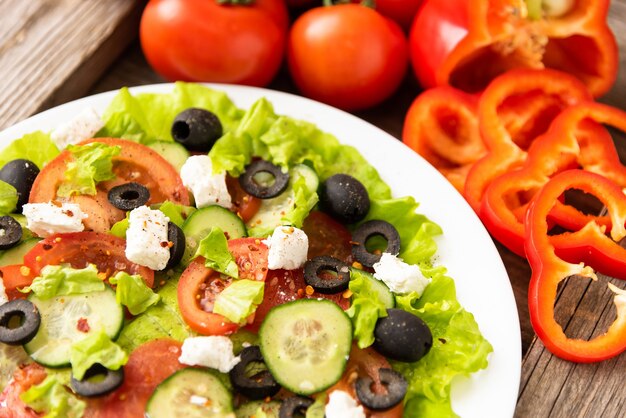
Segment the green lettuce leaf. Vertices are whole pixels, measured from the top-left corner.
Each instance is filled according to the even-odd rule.
[[[127,212],[125,218],[113,224],[111,228],[110,233],[115,236],[121,238],[126,238],[126,233],[129,227],[129,218],[130,212]]]
[[[38,297],[43,300],[49,299],[58,296],[87,293],[101,291],[105,289],[105,285],[102,278],[98,276],[98,271],[95,265],[91,264],[83,269],[77,269],[67,266],[59,266],[49,265],[44,267],[41,271],[41,275],[35,278],[29,287],[24,288],[24,292],[31,291]]]
[[[156,304],[160,299],[159,295],[154,293],[145,283],[141,275],[130,275],[125,272],[121,271],[109,279],[110,284],[116,285],[116,299],[119,304],[126,306],[131,314],[136,316],[144,312],[151,306]]]
[[[316,190],[311,190],[308,188],[304,177],[301,177],[293,183],[293,190],[294,198],[292,210],[288,211],[282,219],[285,224],[294,226],[298,228],[302,227],[305,219],[313,208],[317,203],[319,199]]]
[[[351,269],[350,274],[351,278],[349,284],[349,289],[353,294],[350,307],[346,312],[352,321],[354,329],[354,337],[357,341],[360,348],[365,348],[374,343],[374,329],[378,318],[387,316],[386,307],[378,292],[372,286],[364,274],[355,269]]]
[[[71,394],[60,380],[57,375],[53,373],[49,374],[40,384],[31,386],[28,390],[20,394],[20,398],[24,403],[37,412],[43,414],[47,418],[78,418],[82,417],[86,408],[86,403]]]
[[[0,216],[3,216],[13,212],[16,208],[18,197],[17,190],[11,185],[3,181],[0,181]]]
[[[31,133],[27,134],[20,138],[15,140],[0,152],[0,168],[10,161],[17,159],[26,159],[32,161],[40,169],[44,167],[46,163],[55,158],[60,152],[51,138],[49,134],[38,131]]]
[[[317,395],[316,394],[315,398],[314,403],[307,409],[305,414],[305,418],[325,418],[325,408],[327,401],[327,396],[325,392],[323,392]]]
[[[245,322],[247,317],[252,314],[263,300],[265,282],[244,279],[235,281],[217,295],[213,309],[214,313],[220,314],[227,318],[234,323],[241,324]]]
[[[157,209],[164,213],[169,219],[173,223],[182,228],[182,226],[186,219],[194,212],[195,212],[196,208],[189,206],[180,205],[172,202],[168,200],[160,204],[156,207],[153,207],[153,209]]]
[[[112,170],[112,158],[120,153],[121,149],[119,146],[111,146],[101,143],[94,142],[84,145],[70,145],[66,148],[73,154],[74,160],[68,163],[64,181],[60,185],[57,194],[63,197],[68,197],[73,194],[96,195],[96,184],[99,182],[112,179],[115,175]]]
[[[238,278],[238,267],[233,256],[228,249],[228,245],[226,237],[223,231],[218,227],[212,227],[205,238],[200,241],[195,256],[201,256],[205,258],[205,265],[210,268],[234,278]]]
[[[85,338],[73,344],[70,351],[70,361],[74,378],[81,380],[89,368],[95,364],[99,364],[110,370],[117,370],[128,361],[128,357],[125,351],[108,337],[103,329],[98,332],[94,332]]]

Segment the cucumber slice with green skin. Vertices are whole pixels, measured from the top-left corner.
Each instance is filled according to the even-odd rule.
[[[39,241],[41,239],[35,238],[30,238],[20,243],[16,246],[5,251],[0,254],[0,267],[10,265],[23,264],[24,260],[24,255],[30,251]]]
[[[265,363],[277,382],[287,389],[297,394],[308,395],[324,390],[336,383],[342,376],[349,356],[352,340],[352,322],[339,306],[329,300],[302,299],[274,307],[265,318],[259,332],[260,346]]]
[[[295,195],[293,185],[299,178],[304,177],[307,189],[315,192],[319,186],[319,179],[315,171],[311,168],[303,164],[291,168],[289,184],[286,190],[277,197],[269,199],[263,199],[260,207],[258,211],[247,223],[249,230],[251,236],[255,236],[264,237],[271,234],[275,228],[285,224],[283,220],[286,214],[294,210],[295,206]]]
[[[147,144],[147,146],[153,149],[165,159],[179,172],[185,162],[190,155],[186,148],[177,142],[163,141],[158,141]]]
[[[395,308],[396,303],[394,294],[390,290],[385,284],[385,283],[375,278],[371,273],[352,267],[350,267],[350,271],[360,274],[367,279],[373,289],[378,293],[380,299],[384,304],[387,309]]]
[[[259,416],[259,410],[263,412],[267,418],[279,418],[279,411],[281,406],[281,402],[273,400],[269,402],[261,401],[254,401],[248,402],[240,406],[235,412],[237,418],[254,418]]]
[[[71,346],[76,342],[83,339],[93,332],[98,332],[101,328],[114,341],[123,327],[124,319],[124,312],[122,306],[117,303],[115,291],[108,287],[101,291],[73,295],[59,296],[44,300],[39,299],[36,295],[32,294],[28,298],[39,310],[41,317],[41,324],[38,332],[34,338],[23,347],[34,361],[50,368],[66,367],[70,365],[70,358]],[[79,330],[79,321],[88,324],[88,330],[84,332]]]
[[[145,412],[146,418],[159,418],[184,417],[188,418],[201,417],[230,417],[234,418],[232,398],[231,392],[225,387],[217,373],[211,369],[191,368],[186,368],[176,372],[159,384],[148,401]]]
[[[247,237],[247,231],[244,222],[234,213],[218,205],[212,205],[198,210],[192,213],[183,225],[182,229],[184,233],[186,241],[186,248],[181,263],[186,266],[192,260],[194,256],[200,241],[205,238],[212,227],[219,227],[224,231],[228,239]]]

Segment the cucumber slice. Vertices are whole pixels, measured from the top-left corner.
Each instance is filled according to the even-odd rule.
[[[0,343],[0,394],[12,378],[14,373],[18,366],[27,364],[33,362],[24,350],[22,346],[14,346]]]
[[[105,333],[112,339],[116,338],[122,329],[124,318],[124,312],[121,305],[117,304],[115,291],[107,287],[104,291],[73,295],[59,296],[46,300],[42,300],[32,293],[28,299],[37,306],[41,316],[41,324],[38,332],[34,338],[23,347],[34,361],[48,367],[64,367],[70,365],[70,351],[72,344],[84,338],[90,333],[104,329]],[[79,331],[77,325],[79,321],[85,321],[89,327],[88,332]]]
[[[233,412],[232,396],[229,390],[224,386],[216,372],[209,369],[191,368],[186,368],[176,372],[159,384],[148,401],[145,412],[146,418],[158,418],[185,417],[189,418],[200,417],[226,417]]]
[[[247,236],[247,231],[244,223],[237,215],[227,209],[217,205],[212,205],[198,210],[192,213],[183,225],[182,229],[185,235],[186,243],[185,252],[181,261],[185,266],[193,259],[199,243],[208,233],[212,227],[220,227],[226,234],[229,239],[239,238]]]
[[[164,141],[158,141],[147,144],[147,146],[154,150],[158,153],[165,159],[179,172],[185,162],[190,155],[186,148],[182,145],[176,142]]]
[[[281,402],[273,400],[269,402],[263,401],[254,401],[248,402],[240,406],[235,412],[236,418],[254,418],[259,416],[258,412],[261,411],[265,414],[264,416],[268,418],[279,418],[279,411],[281,406]]]
[[[395,296],[385,284],[385,283],[375,278],[371,273],[352,267],[350,267],[351,274],[359,274],[363,276],[370,284],[373,290],[375,290],[378,294],[380,299],[384,304],[387,309],[395,308]]]
[[[20,243],[16,246],[5,251],[0,255],[0,267],[10,265],[23,264],[24,260],[24,255],[28,253],[40,240],[37,238],[30,238]]]
[[[293,185],[299,178],[304,177],[308,189],[314,191],[318,190],[319,184],[319,179],[315,171],[302,163],[292,168],[290,172],[290,180],[287,189],[281,194],[274,198],[262,200],[261,205],[257,213],[249,220],[247,224],[251,236],[257,236],[264,237],[271,234],[275,228],[284,224],[283,217],[295,209],[295,195]]]
[[[274,307],[267,315],[259,331],[260,346],[266,365],[279,384],[295,393],[303,395],[309,395],[326,389],[339,381],[344,371],[351,348],[352,338],[352,325],[350,319],[339,306],[329,300],[302,299]]]

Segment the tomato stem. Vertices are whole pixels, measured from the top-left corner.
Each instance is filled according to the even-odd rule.
[[[328,7],[328,6],[332,6],[340,4],[348,4],[353,3],[349,0],[339,0],[335,1],[331,0],[323,0],[323,6]],[[375,9],[375,0],[361,0],[360,5],[363,6],[373,8]]]

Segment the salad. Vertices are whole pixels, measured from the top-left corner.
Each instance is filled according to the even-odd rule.
[[[416,212],[417,204],[412,197],[395,198],[372,166],[355,150],[310,123],[275,114],[270,102],[262,98],[247,110],[238,109],[225,94],[194,84],[177,83],[172,93],[132,95],[123,88],[107,109],[94,139],[73,141],[59,152],[59,133],[35,132],[21,137],[0,153],[0,165],[21,171],[28,192],[0,170],[3,212],[1,245],[12,240],[0,258],[4,288],[9,302],[0,306],[0,312],[22,312],[0,317],[0,331],[23,338],[0,345],[1,379],[0,416],[171,416],[179,412],[187,416],[330,416],[454,416],[450,401],[450,383],[456,375],[471,373],[485,367],[492,346],[483,338],[472,315],[461,307],[445,267],[433,263],[440,227]],[[72,138],[72,131],[65,128],[63,139]],[[39,319],[30,320],[35,305]]]

